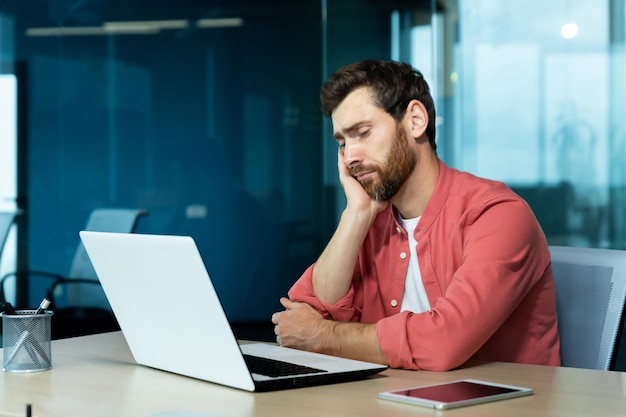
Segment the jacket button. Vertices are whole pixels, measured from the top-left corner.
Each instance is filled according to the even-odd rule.
[[[398,301],[394,299],[390,301],[390,303],[392,307],[397,307],[398,303]]]
[[[400,258],[402,259],[406,259],[407,257],[407,256],[406,252],[401,252],[400,254]]]

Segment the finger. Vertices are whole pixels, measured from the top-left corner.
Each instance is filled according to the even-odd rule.
[[[277,312],[273,314],[272,314],[271,318],[271,322],[276,325],[279,323],[279,318],[280,314],[281,313]]]
[[[285,297],[281,297],[280,300],[281,305],[287,309],[293,307],[294,302]]]

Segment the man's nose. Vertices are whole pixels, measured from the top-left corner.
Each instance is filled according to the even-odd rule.
[[[359,148],[357,144],[347,141],[344,145],[344,163],[348,168],[360,162],[360,157],[361,159]]]

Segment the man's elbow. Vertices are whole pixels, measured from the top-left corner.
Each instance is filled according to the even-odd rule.
[[[461,352],[456,349],[453,350],[445,349],[434,351],[428,355],[412,358],[411,362],[407,364],[399,364],[399,368],[428,371],[443,372],[449,371],[457,368],[464,364],[471,356],[464,352]]]
[[[440,359],[432,361],[429,361],[419,368],[426,371],[444,372],[452,370],[457,368],[467,361],[463,360],[459,360],[456,358],[450,358],[448,359]]]

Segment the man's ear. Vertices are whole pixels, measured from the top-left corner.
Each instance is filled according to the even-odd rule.
[[[413,137],[416,139],[424,135],[428,125],[428,114],[426,109],[424,105],[418,100],[413,99],[408,105],[406,113],[409,131],[411,132]]]

